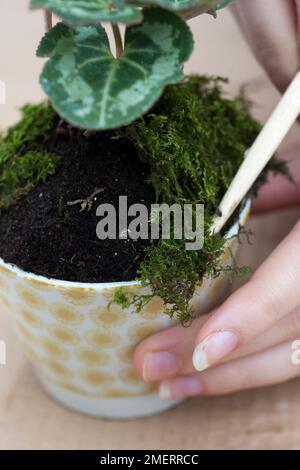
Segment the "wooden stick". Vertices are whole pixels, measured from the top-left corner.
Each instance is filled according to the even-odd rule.
[[[269,119],[256,139],[254,143],[247,153],[246,157],[225,194],[219,206],[217,214],[214,219],[211,228],[211,233],[218,233],[222,228],[239,204],[251,187],[259,175],[276,151],[289,130],[292,126],[300,113],[300,72],[298,72],[288,88]]]

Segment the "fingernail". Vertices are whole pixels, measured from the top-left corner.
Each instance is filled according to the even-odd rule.
[[[180,366],[179,362],[177,358],[173,353],[167,352],[152,352],[146,354],[144,359],[143,368],[143,378],[146,382],[150,381],[154,381],[161,380],[172,375],[180,371]]]
[[[238,343],[238,338],[236,334],[230,331],[221,331],[213,334],[209,336],[196,347],[193,354],[193,364],[196,370],[201,371],[205,370],[212,365],[218,362],[230,353],[237,347]]]
[[[183,377],[175,379],[163,381],[160,385],[159,390],[159,395],[161,400],[167,400],[185,397],[190,397],[200,395],[203,393],[203,386],[201,382],[197,379],[193,377]]]

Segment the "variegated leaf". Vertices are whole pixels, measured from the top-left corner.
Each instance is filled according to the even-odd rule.
[[[203,13],[210,13],[214,15],[215,16],[217,10],[221,9],[234,2],[234,0],[222,0],[224,1],[216,0],[195,0],[196,2],[194,6],[190,6],[187,10],[183,10],[183,17],[187,20],[195,17]],[[162,0],[157,0],[160,1]]]
[[[31,6],[34,8],[39,7],[46,8],[58,15],[62,19],[70,24],[81,25],[88,25],[97,24],[102,21],[107,21],[129,23],[139,23],[142,19],[142,12],[136,7],[127,3],[126,0],[31,0]]]
[[[112,56],[105,31],[101,26],[80,27],[72,29],[61,23],[57,25],[44,36],[37,52],[39,56],[50,56],[41,76],[41,85],[59,114],[73,125],[87,129],[104,129],[115,128],[131,122],[149,110],[161,94],[165,85],[179,81],[183,78],[183,64],[189,57],[193,48],[193,41],[191,33],[185,22],[175,14],[158,8],[144,9],[144,20],[143,24],[127,27],[124,54],[117,59]]]
[[[157,5],[163,8],[173,11],[183,11],[196,10],[198,14],[217,9],[223,8],[234,0],[222,0],[224,1],[216,0],[133,0],[133,3],[143,5]]]

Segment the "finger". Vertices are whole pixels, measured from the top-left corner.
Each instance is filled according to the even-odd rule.
[[[208,319],[210,315],[206,315],[194,321],[192,325],[187,329],[177,326],[156,334],[146,339],[138,346],[134,356],[134,361],[138,374],[147,381],[158,381],[178,375],[190,373],[194,371],[192,360],[193,346],[199,329]],[[297,308],[295,311],[286,316],[264,333],[227,356],[222,362],[227,362],[256,353],[277,345],[285,341],[297,339],[300,335],[300,308]]]
[[[194,320],[191,326],[185,329],[181,325],[175,326],[155,334],[142,341],[136,348],[133,359],[134,364],[137,374],[146,381],[157,381],[167,377],[174,376],[185,371],[193,370],[191,358],[197,334],[209,317],[209,315],[204,315]]]
[[[295,74],[299,66],[298,45],[297,18],[296,5],[294,0],[240,0],[235,5],[233,9],[237,21],[249,44],[257,58],[267,72],[270,78],[282,93],[285,90]]]
[[[298,222],[290,233],[253,275],[249,282],[240,288],[221,305],[200,330],[196,341],[197,345],[193,354],[193,363],[196,370],[203,370],[219,362],[231,353],[261,334],[290,312],[295,310],[300,303],[300,292],[298,287],[300,280],[300,223]]]
[[[278,322],[273,325],[270,329],[268,329],[263,333],[242,346],[226,357],[220,362],[229,362],[233,360],[242,358],[268,349],[276,346],[279,344],[289,341],[293,341],[300,338],[300,307],[297,307],[296,309],[284,317]]]
[[[293,206],[298,205],[300,201],[300,147],[297,148],[293,149],[285,156],[290,160],[289,169],[293,179],[293,183],[284,175],[271,175],[269,178],[267,183],[260,188],[257,198],[254,199],[252,213],[257,214]]]
[[[260,353],[215,367],[201,373],[195,373],[167,380],[160,384],[160,397],[163,399],[172,399],[190,396],[203,395],[222,395],[242,390],[271,385],[283,382],[291,379],[300,376],[300,348],[299,344],[299,355],[292,347],[292,342],[286,342]]]

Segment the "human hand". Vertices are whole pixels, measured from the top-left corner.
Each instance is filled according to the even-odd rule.
[[[218,308],[210,314],[196,319],[188,329],[176,326],[147,338],[138,346],[134,356],[134,362],[137,373],[147,381],[159,383],[161,397],[167,399],[199,395],[213,395],[230,393],[238,390],[263,386],[285,381],[300,375],[300,366],[292,362],[292,345],[294,340],[300,339],[300,223],[298,222],[291,232],[253,275],[250,280],[230,297]],[[292,185],[281,176],[277,176],[263,188],[253,208],[258,212],[300,203],[300,161],[295,159],[290,167],[297,185]],[[298,156],[300,149],[295,149],[287,158]]]
[[[277,88],[282,92],[287,88],[299,67],[300,25],[300,0],[238,0],[230,7],[245,37],[258,60],[262,65]]]

